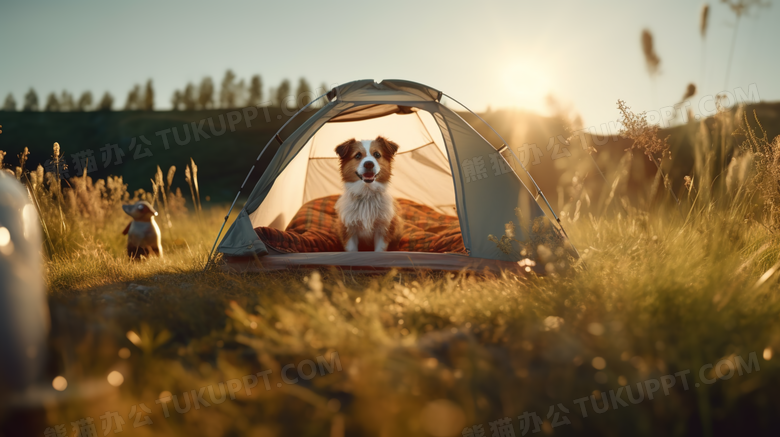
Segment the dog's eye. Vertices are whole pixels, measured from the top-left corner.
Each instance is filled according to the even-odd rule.
[[[356,159],[360,159],[362,156],[362,154],[361,153],[357,153],[355,156]]]
[[[374,155],[374,157],[378,159],[381,158],[381,154],[379,152],[375,152]]]

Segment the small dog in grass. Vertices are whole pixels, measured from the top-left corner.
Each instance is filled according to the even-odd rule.
[[[122,205],[123,211],[134,219],[124,229],[123,234],[128,236],[127,245],[127,250],[128,256],[132,259],[136,259],[142,255],[149,257],[153,254],[163,257],[163,251],[161,243],[161,233],[159,228],[155,221],[154,217],[158,215],[149,202],[145,201],[140,201],[133,205]]]
[[[392,175],[392,163],[399,146],[379,135],[375,140],[366,140],[358,141],[353,138],[337,146],[335,150],[340,159],[340,169],[345,189],[335,206],[340,222],[340,232],[345,250],[349,252],[356,252],[360,243],[374,247],[374,251],[380,252],[387,250],[388,244],[401,233],[402,221],[398,214],[399,206],[388,191],[390,179]]]

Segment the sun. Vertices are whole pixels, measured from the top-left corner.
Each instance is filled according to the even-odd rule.
[[[501,70],[501,81],[505,95],[500,99],[502,106],[511,106],[541,112],[545,107],[545,97],[551,93],[551,77],[546,65],[538,60],[534,61],[526,59],[514,59]]]

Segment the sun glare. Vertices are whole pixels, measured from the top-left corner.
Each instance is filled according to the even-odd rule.
[[[500,99],[502,106],[511,106],[541,112],[545,107],[545,98],[551,91],[551,79],[546,65],[537,60],[520,59],[512,62],[501,70],[501,82],[505,95]]]

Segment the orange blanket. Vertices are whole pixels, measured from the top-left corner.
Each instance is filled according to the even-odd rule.
[[[337,232],[338,218],[335,209],[335,204],[340,195],[334,195],[313,200],[303,205],[284,231],[260,226],[254,230],[260,239],[268,246],[282,252],[337,252],[345,251]],[[431,208],[405,199],[398,199],[400,214],[404,221],[404,227],[400,239],[390,242],[388,250],[395,251],[436,252],[442,253],[447,252],[466,253],[461,234],[458,218],[438,213]],[[360,246],[360,250],[371,250],[374,249]]]

